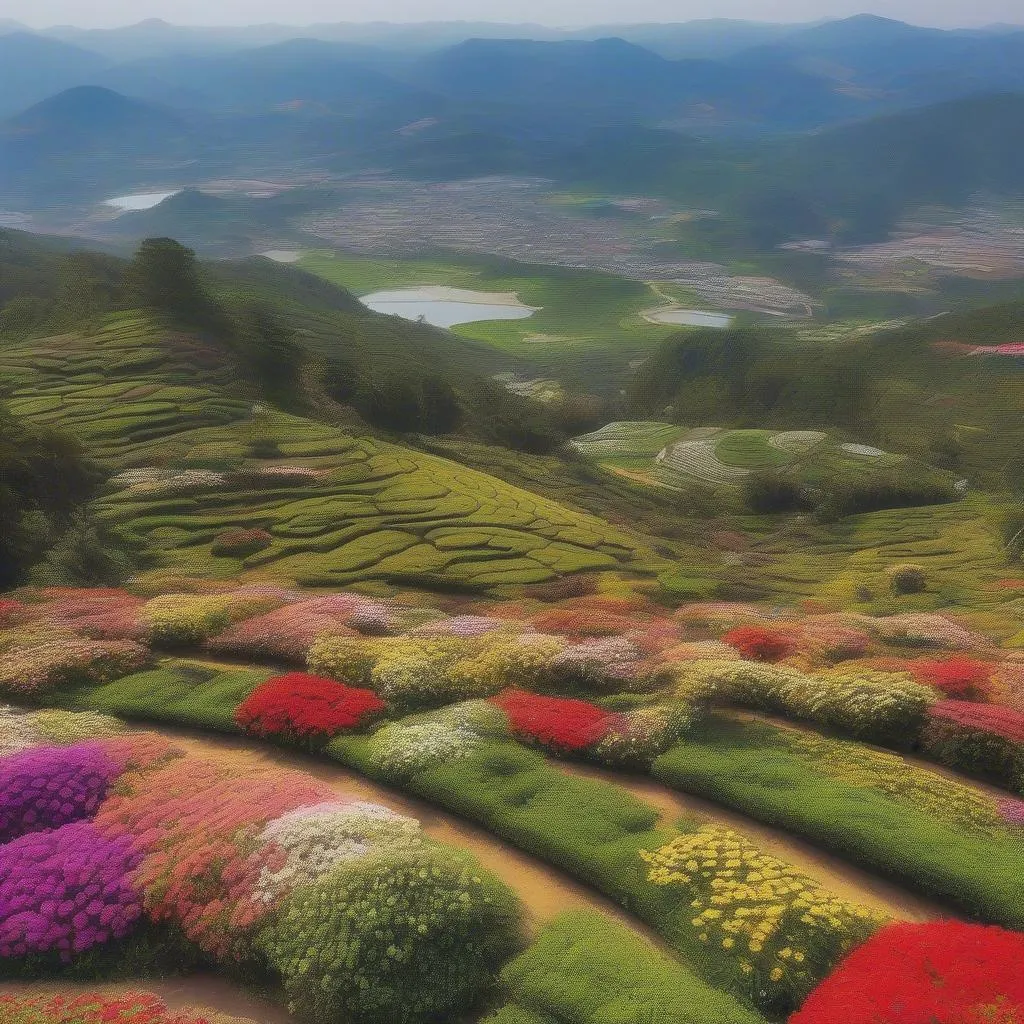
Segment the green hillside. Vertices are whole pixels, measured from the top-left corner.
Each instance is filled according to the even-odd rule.
[[[479,588],[539,582],[580,570],[656,571],[658,565],[639,539],[598,520],[449,461],[258,405],[237,379],[233,363],[215,348],[131,312],[108,317],[94,334],[71,334],[10,344],[0,352],[0,373],[9,385],[8,404],[13,415],[70,432],[114,475],[94,507],[99,517],[137,539],[153,557],[155,567],[189,575],[282,580],[317,585],[378,581],[433,584],[440,587]],[[216,537],[232,527],[264,529],[271,539],[262,550],[243,559],[213,554]]]

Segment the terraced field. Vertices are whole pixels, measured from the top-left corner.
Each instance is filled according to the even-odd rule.
[[[157,567],[189,575],[289,580],[311,586],[369,581],[412,582],[471,588],[542,582],[561,574],[587,570],[657,571],[657,561],[638,540],[600,520],[447,461],[305,419],[259,408],[232,379],[228,361],[188,339],[164,333],[138,317],[119,317],[91,336],[65,336],[11,346],[0,352],[0,374],[13,383],[9,405],[17,416],[70,430],[115,474],[94,509],[102,519],[123,529],[156,555]],[[212,552],[218,535],[233,528],[264,530],[270,539],[261,550],[242,559]]]
[[[879,468],[889,468],[910,465],[904,457],[859,444],[848,443],[821,431],[807,430],[774,431],[759,429],[687,428],[670,424],[645,421],[622,421],[608,424],[602,429],[575,439],[573,445],[588,458],[611,469],[625,470],[647,481],[677,487],[688,482],[730,486],[738,485],[753,472],[786,468],[794,471],[811,484],[829,477],[851,477]]]

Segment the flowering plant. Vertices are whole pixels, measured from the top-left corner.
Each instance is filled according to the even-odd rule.
[[[1024,976],[1018,968],[1024,953],[1024,936],[1003,929],[953,921],[935,921],[922,924],[896,923],[883,929],[847,957],[834,972],[813,991],[799,1012],[790,1018],[790,1024],[1003,1024],[1016,1024],[1024,1013]]]
[[[916,678],[923,683],[934,687],[951,698],[970,700],[987,700],[988,688],[994,669],[989,663],[960,656],[955,656],[944,660],[920,660],[911,664],[911,670]]]
[[[0,691],[23,696],[34,696],[46,690],[68,685],[105,682],[138,671],[150,661],[150,652],[144,647],[131,641],[101,641],[62,636],[24,647],[16,647],[0,656]]]
[[[129,836],[107,837],[88,822],[75,822],[49,832],[28,833],[0,847],[0,958],[15,958],[33,954],[58,953],[63,961],[100,944],[128,935],[142,915],[141,896],[131,878],[141,856]]]
[[[573,753],[587,749],[604,739],[618,719],[615,715],[584,701],[542,696],[519,690],[509,689],[490,699],[507,715],[512,732],[517,738],[562,752]]]
[[[687,886],[694,914],[690,922],[698,940],[736,958],[752,992],[766,992],[768,1005],[780,1007],[796,1005],[842,956],[862,942],[885,920],[877,913],[837,897],[777,858],[763,852],[735,832],[721,826],[705,825],[653,852],[641,851],[641,856],[649,865],[648,880],[658,886]]]
[[[737,626],[722,637],[723,641],[736,649],[743,658],[756,661],[771,662],[780,661],[794,651],[795,645],[792,637],[776,629],[755,625]]]
[[[242,559],[265,549],[273,543],[273,536],[265,530],[257,528],[250,529],[240,528],[232,528],[217,535],[211,548],[211,553],[216,556],[232,557]]]
[[[130,992],[111,996],[95,993],[83,993],[75,996],[53,995],[0,995],[0,1018],[7,1024],[254,1024],[237,1018],[229,1018],[196,1010],[170,1011],[162,1000],[153,994],[141,992]]]
[[[327,678],[301,673],[291,673],[271,678],[258,686],[236,709],[235,719],[245,731],[263,737],[277,737],[295,741],[310,741],[325,740],[343,731],[364,725],[384,710],[385,704],[370,690],[351,687]]]
[[[69,747],[34,747],[0,759],[0,844],[27,832],[48,831],[71,822],[92,817],[118,773],[118,766],[98,742],[88,742]]]
[[[401,779],[444,762],[466,757],[481,744],[480,736],[470,729],[435,721],[404,725],[396,723],[385,726],[373,735],[374,765],[388,776]]]

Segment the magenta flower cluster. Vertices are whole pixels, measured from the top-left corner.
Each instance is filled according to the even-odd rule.
[[[88,822],[76,822],[46,833],[30,833],[0,847],[0,958],[56,953],[66,962],[93,947],[128,935],[142,916],[142,898],[129,879],[142,858],[129,837],[104,837]]]
[[[31,832],[48,831],[70,823],[92,817],[105,797],[111,784],[120,772],[120,767],[99,742],[85,742],[68,747],[36,747],[19,752],[0,761],[0,843]]]

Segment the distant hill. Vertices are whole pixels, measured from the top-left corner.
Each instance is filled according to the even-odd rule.
[[[645,48],[615,37],[592,41],[472,40],[427,56],[406,73],[410,80],[453,100],[498,104],[511,108],[570,112],[595,124],[668,122],[680,126],[699,124],[710,126],[807,127],[861,114],[862,105],[814,77],[787,69],[734,68],[718,62],[705,60],[668,60]]]
[[[368,114],[384,104],[408,101],[410,120],[425,106],[415,103],[420,91],[377,70],[372,65],[380,58],[371,50],[353,45],[306,38],[301,38],[229,53],[169,55],[139,60],[108,69],[96,80],[124,92],[153,100],[196,107],[208,111],[253,113],[294,106],[320,108],[353,117]]]
[[[134,100],[100,87],[80,86],[61,92],[0,123],[0,192],[24,192],[37,197],[59,189],[59,194],[70,196],[87,192],[97,175],[105,181],[117,181],[119,167],[124,174],[130,161],[141,156],[168,157],[188,138],[189,131],[182,119],[162,107]]]
[[[1024,31],[978,33],[924,28],[873,15],[861,15],[802,29],[776,41],[736,54],[731,62],[737,67],[791,69],[836,82],[853,94],[871,95],[892,107],[925,104],[969,94],[1024,88]]]
[[[25,31],[5,32],[0,26],[0,119],[14,114],[58,92],[87,80],[110,63],[105,57],[80,47]]]

